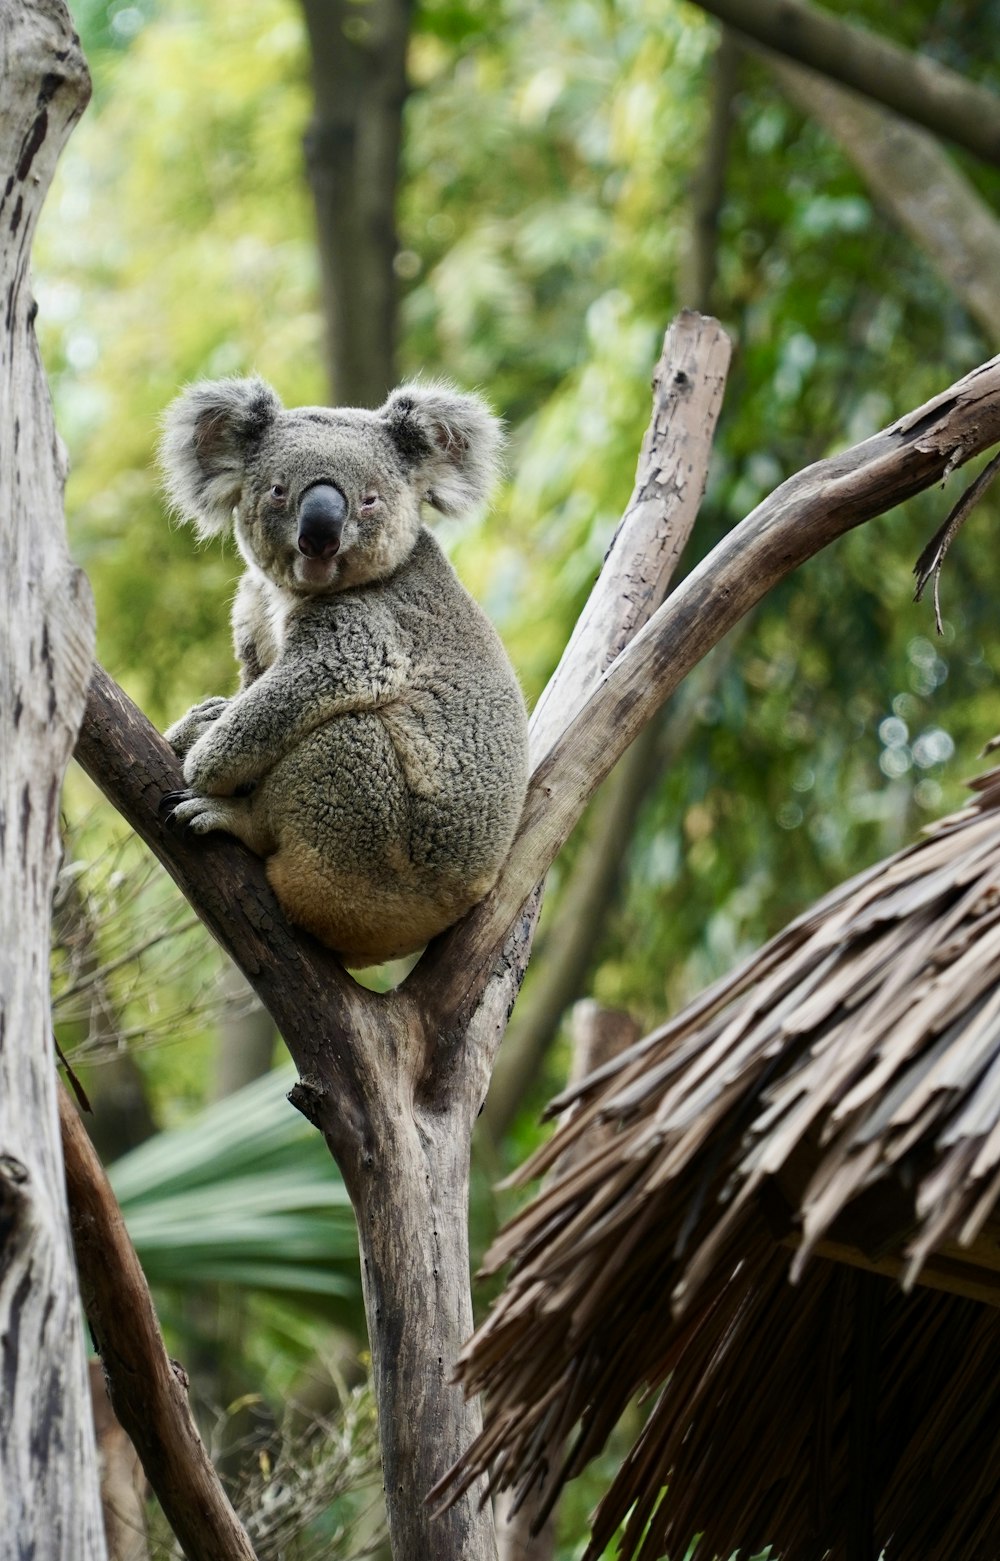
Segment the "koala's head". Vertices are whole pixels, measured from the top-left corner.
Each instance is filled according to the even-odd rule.
[[[419,532],[423,501],[452,516],[467,513],[486,499],[496,474],[501,426],[482,400],[440,384],[410,384],[396,390],[379,410],[307,408],[286,411],[265,381],[255,378],[200,383],[186,390],[168,409],[160,456],[172,505],[206,537],[233,526],[243,556],[273,581],[305,595],[335,591],[391,574],[411,552]]]

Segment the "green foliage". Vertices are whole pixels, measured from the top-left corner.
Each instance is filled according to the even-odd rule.
[[[285,1065],[199,1113],[181,1127],[162,1132],[113,1164],[108,1173],[150,1284],[183,1288],[198,1284],[227,1283],[279,1294],[323,1298],[322,1311],[330,1320],[356,1330],[360,1321],[360,1286],[355,1225],[346,1191],[320,1136],[285,1099],[296,1077],[294,1068]]]

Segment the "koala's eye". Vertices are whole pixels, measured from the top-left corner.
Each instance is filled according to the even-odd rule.
[[[283,484],[275,483],[270,490],[270,497],[276,503],[284,503],[288,496],[288,490]]]
[[[377,506],[379,502],[379,494],[373,491],[369,491],[362,496],[360,507],[363,513],[371,513]]]

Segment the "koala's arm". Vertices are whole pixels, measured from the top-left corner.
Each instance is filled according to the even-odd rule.
[[[194,745],[219,718],[231,701],[226,696],[212,696],[189,709],[184,716],[167,729],[164,735],[177,757],[183,759]]]
[[[229,702],[227,708],[188,752],[183,770],[188,784],[198,794],[227,796],[258,781],[312,732],[342,714],[380,708],[399,698],[410,676],[410,658],[399,636],[368,632],[339,637],[325,656],[316,655],[315,645],[287,644],[278,660]]]

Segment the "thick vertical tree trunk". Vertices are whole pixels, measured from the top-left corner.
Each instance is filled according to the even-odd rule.
[[[360,993],[350,1044],[359,1063],[354,1083],[361,1107],[361,1131],[344,1116],[345,1097],[299,1083],[289,1098],[322,1129],[344,1175],[358,1221],[364,1295],[380,1426],[386,1506],[393,1556],[404,1561],[497,1561],[492,1508],[472,1492],[446,1513],[437,1513],[425,1498],[482,1426],[479,1405],[456,1393],[453,1376],[459,1353],[473,1326],[469,1274],[468,1207],[471,1131],[486,1084],[476,1069],[463,1064],[428,1075],[427,1060],[444,1047],[475,1056],[478,1037],[469,1030],[444,1037],[434,1012],[396,992],[390,1001]]]
[[[369,0],[362,6],[347,0],[302,0],[311,48],[314,112],[305,140],[306,166],[315,206],[327,333],[327,364],[334,402],[378,406],[396,382],[395,358],[397,303],[395,211],[406,87],[406,56],[413,0]]]
[[[62,144],[89,96],[89,77],[61,0],[6,0],[0,10],[0,267],[0,579],[4,593],[0,622],[0,1070],[0,1553],[43,1561],[101,1561],[106,1556],[77,1281],[70,1242],[57,1116],[48,987],[51,900],[59,854],[58,809],[61,783],[83,713],[93,645],[93,615],[88,586],[68,559],[62,516],[63,465],[32,327],[34,312],[27,276],[34,226]]]
[[[473,1326],[469,1278],[468,1216],[469,1128],[453,1109],[407,1111],[399,1101],[399,1110],[387,1113],[367,1177],[357,1199],[364,1291],[380,1420],[395,1427],[394,1435],[383,1438],[383,1478],[394,1555],[416,1561],[460,1558],[464,1561],[496,1561],[491,1506],[471,1497],[438,1517],[424,1499],[481,1427],[480,1407],[457,1396],[452,1379],[458,1355]]]

